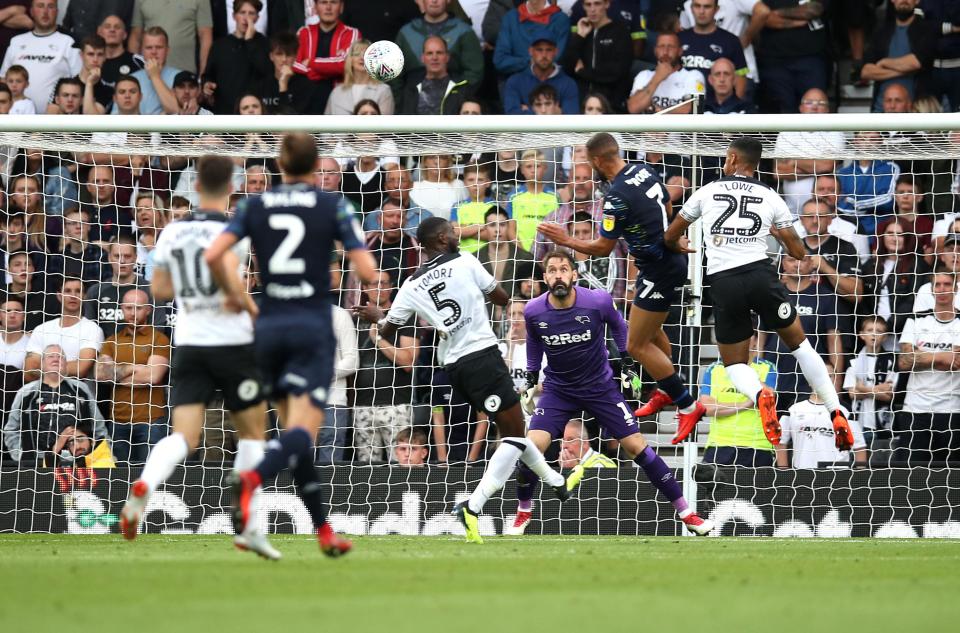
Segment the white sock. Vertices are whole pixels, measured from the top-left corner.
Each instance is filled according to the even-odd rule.
[[[189,448],[185,438],[182,433],[174,433],[159,441],[153,448],[148,457],[140,478],[147,483],[149,490],[152,492],[172,474],[176,466],[185,460],[189,452]]]
[[[758,396],[763,386],[753,368],[744,363],[739,363],[726,366],[726,372],[730,380],[738,391],[749,398],[755,403]]]
[[[838,395],[825,363],[819,354],[814,349],[806,338],[798,348],[790,352],[796,359],[805,378],[830,412],[838,410],[840,406]]]
[[[489,498],[501,489],[514,470],[517,462],[523,452],[522,450],[510,442],[519,442],[524,438],[510,438],[502,441],[490,459],[489,463],[479,483],[468,500],[468,509],[478,515]]]
[[[237,446],[237,453],[234,462],[234,470],[239,472],[244,471],[251,470],[257,466],[263,458],[265,450],[265,440],[239,439]],[[262,490],[259,486],[254,492],[251,498],[250,505],[250,518],[249,522],[255,529],[259,529],[259,517],[258,513],[260,496]]]
[[[524,464],[545,482],[552,487],[560,486],[565,484],[565,479],[560,473],[554,470],[547,464],[543,455],[533,442],[528,438],[522,438],[527,446],[520,457]]]

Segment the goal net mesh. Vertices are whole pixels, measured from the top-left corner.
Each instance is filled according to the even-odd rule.
[[[956,460],[960,460],[960,320],[950,316],[941,295],[953,292],[960,267],[957,132],[811,132],[752,133],[765,147],[759,178],[782,193],[812,256],[799,263],[780,256],[772,239],[770,253],[815,350],[835,372],[837,388],[857,432],[857,450],[844,454],[833,449],[832,427],[785,344],[761,328],[752,366],[777,393],[786,438],[780,457],[764,438],[757,411],[729,384],[714,337],[712,301],[700,254],[691,257],[689,284],[664,323],[677,367],[710,411],[689,442],[673,446],[674,411],[637,421],[641,432],[683,481],[686,497],[723,526],[717,533],[798,536],[958,536]],[[150,298],[153,246],[164,228],[197,207],[194,160],[204,152],[235,159],[233,205],[278,184],[278,133],[0,132],[0,175],[4,186],[2,240],[5,291],[0,305],[3,443],[0,477],[0,531],[111,532],[126,491],[153,444],[170,432],[169,371],[176,306]],[[370,301],[388,309],[392,295],[423,261],[415,240],[416,224],[432,214],[457,221],[463,249],[475,254],[512,297],[507,308],[489,307],[490,319],[517,390],[524,384],[527,336],[521,315],[526,301],[545,291],[539,261],[552,245],[535,232],[538,221],[557,221],[582,240],[599,236],[605,188],[586,161],[587,133],[537,132],[533,118],[528,133],[365,133],[318,134],[317,187],[342,193],[357,216],[383,273],[377,284],[361,285],[341,253],[333,253],[333,284],[339,309],[337,379],[325,428],[317,438],[316,460],[323,469],[334,527],[353,533],[448,534],[460,531],[448,510],[474,488],[497,441],[497,429],[453,391],[435,356],[436,334],[419,321],[401,330],[397,348],[381,349],[349,308]],[[536,491],[531,532],[574,534],[680,534],[676,512],[589,414],[574,417],[546,452],[549,461],[566,472],[583,462],[588,473],[574,498],[561,507],[549,491]],[[199,448],[151,502],[146,531],[228,532],[224,478],[236,456],[237,434],[218,398],[207,410]],[[627,161],[644,161],[661,176],[675,212],[697,188],[720,177],[727,145],[741,132],[624,132],[616,134]],[[608,257],[577,255],[580,283],[609,291],[628,319],[637,272],[621,242]],[[288,480],[267,488],[265,517],[271,531],[310,531],[309,518]],[[518,505],[512,480],[483,517],[483,531],[498,534],[511,524]],[[246,276],[252,294],[259,293],[255,258]],[[53,343],[63,351],[59,370],[48,356]],[[279,422],[271,410],[268,434],[275,437]],[[656,384],[644,374],[644,401]]]

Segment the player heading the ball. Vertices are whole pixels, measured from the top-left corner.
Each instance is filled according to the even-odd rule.
[[[807,340],[796,310],[768,257],[766,235],[772,235],[798,261],[807,256],[807,250],[794,229],[792,213],[778,193],[754,177],[762,155],[762,144],[754,138],[742,137],[731,142],[726,154],[722,178],[700,188],[686,203],[666,231],[665,242],[673,251],[688,253],[685,234],[690,225],[700,219],[707,260],[707,281],[711,287],[714,301],[715,331],[719,352],[729,378],[738,391],[752,399],[758,406],[765,434],[772,444],[779,445],[781,429],[776,410],[776,396],[772,389],[763,385],[750,365],[749,341],[753,333],[751,313],[758,314],[763,326],[776,331],[796,359],[806,379],[830,412],[838,450],[845,451],[853,447],[854,437],[842,408],[833,382],[824,362]]]
[[[671,344],[662,328],[671,306],[678,303],[687,278],[687,257],[666,248],[663,241],[663,233],[673,213],[668,193],[656,172],[645,164],[628,164],[621,158],[619,144],[611,134],[599,133],[590,138],[586,145],[590,164],[611,185],[604,197],[600,236],[591,241],[574,238],[559,224],[541,223],[537,230],[558,245],[591,255],[608,256],[620,238],[624,239],[638,269],[633,305],[629,317],[627,350],[657,382],[659,387],[648,402],[635,413],[641,417],[655,414],[670,404],[677,406],[678,432],[672,441],[676,445],[689,435],[706,412],[705,408],[693,398],[673,364]]]

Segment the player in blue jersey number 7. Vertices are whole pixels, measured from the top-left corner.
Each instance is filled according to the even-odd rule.
[[[622,159],[617,141],[608,133],[593,135],[587,144],[588,157],[594,169],[611,184],[604,198],[600,236],[591,241],[574,238],[559,224],[541,223],[537,230],[558,245],[596,256],[608,256],[622,236],[638,268],[633,307],[630,311],[627,350],[657,382],[659,387],[648,402],[635,413],[639,416],[653,415],[672,403],[677,407],[678,431],[672,442],[677,444],[686,438],[706,412],[705,407],[692,397],[673,364],[671,345],[662,327],[671,306],[677,302],[687,278],[687,256],[666,248],[663,238],[672,210],[666,189],[654,171],[643,164],[628,164]]]
[[[236,533],[246,533],[250,519],[250,505],[255,489],[289,468],[298,492],[312,519],[322,553],[333,558],[351,550],[351,542],[338,536],[327,521],[320,481],[314,463],[314,440],[324,420],[323,410],[332,378],[336,343],[332,323],[333,296],[330,290],[330,259],[338,240],[360,279],[369,282],[377,277],[376,263],[365,247],[362,232],[340,195],[321,191],[313,185],[318,159],[316,143],[312,134],[291,132],[282,138],[279,162],[284,183],[265,193],[242,201],[233,220],[206,250],[204,257],[213,272],[221,270],[227,250],[247,236],[257,256],[264,290],[255,327],[254,345],[258,365],[264,376],[265,388],[276,404],[285,430],[277,441],[271,441],[259,466],[228,478],[233,498],[233,522]]]
[[[549,291],[527,303],[524,315],[527,329],[527,389],[521,398],[525,409],[532,415],[527,436],[541,451],[546,450],[554,439],[562,435],[567,421],[584,411],[595,418],[608,435],[618,440],[624,450],[643,470],[652,484],[672,503],[687,529],[697,535],[706,535],[713,529],[712,522],[703,520],[690,508],[674,475],[664,462],[645,441],[612,373],[606,346],[606,333],[609,328],[622,358],[630,366],[633,362],[626,353],[627,325],[615,306],[612,296],[605,291],[577,286],[578,275],[573,257],[567,250],[553,250],[543,260],[544,278]],[[531,517],[530,505],[538,477],[521,463],[519,469],[517,494],[521,504],[513,526],[506,532],[521,535]],[[531,392],[535,389],[544,352],[547,358],[542,394],[533,408]],[[568,479],[568,486],[576,485],[583,476],[583,468],[578,466]]]

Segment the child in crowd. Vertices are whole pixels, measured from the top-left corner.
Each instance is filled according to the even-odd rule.
[[[864,345],[846,371],[843,387],[851,398],[854,417],[849,421],[860,429],[868,446],[872,445],[874,437],[878,431],[886,431],[890,429],[893,414],[891,408],[897,376],[895,369],[894,354],[884,349],[885,343],[888,336],[888,326],[885,320],[878,316],[868,316],[862,320],[858,336]]]
[[[451,220],[460,230],[461,241],[460,246],[461,251],[476,253],[487,242],[482,236],[482,230],[484,226],[483,217],[487,210],[496,203],[490,194],[492,183],[491,175],[492,167],[490,163],[477,163],[473,162],[466,165],[463,174],[463,180],[469,194],[470,198],[455,205],[451,212]]]
[[[10,90],[12,97],[12,104],[8,114],[36,114],[36,109],[32,100],[25,96],[24,92],[29,85],[29,74],[26,68],[20,65],[11,65],[7,71],[4,80]]]

